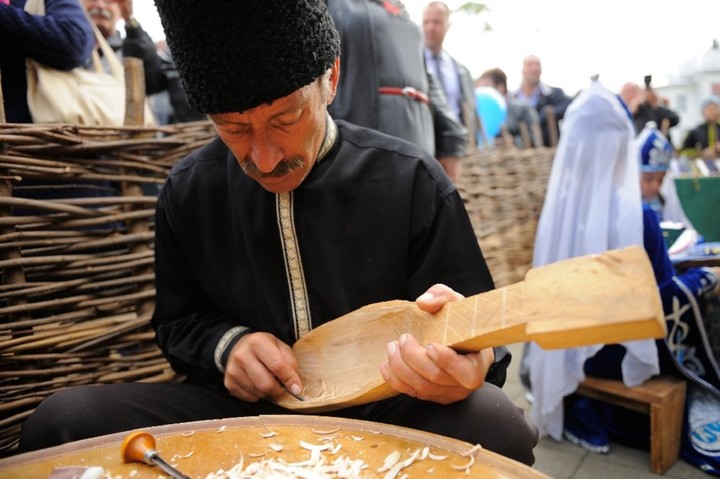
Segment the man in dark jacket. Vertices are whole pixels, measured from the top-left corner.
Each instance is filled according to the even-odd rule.
[[[428,3],[423,12],[423,30],[425,42],[425,59],[429,70],[442,88],[449,106],[455,117],[459,121],[467,128],[470,141],[474,141],[480,128],[480,121],[476,111],[476,103],[474,91],[474,83],[469,69],[450,55],[443,47],[445,37],[450,27],[450,10],[446,4],[440,1]]]
[[[704,121],[688,132],[683,142],[681,152],[687,156],[692,157],[701,157],[707,159],[715,159],[720,157],[720,97],[712,96],[702,101],[701,108]]]
[[[341,37],[341,75],[337,95],[329,110],[333,117],[383,132],[413,142],[435,157],[454,181],[459,175],[459,159],[465,155],[468,141],[466,128],[453,117],[441,89],[427,71],[424,58],[422,32],[410,18],[401,2],[394,0],[326,0],[329,11]]]
[[[572,100],[561,88],[548,86],[540,81],[542,66],[538,56],[530,55],[523,59],[522,82],[520,87],[512,96],[523,100],[536,108],[540,118],[544,146],[556,146],[559,135],[559,122],[563,119],[565,111]]]
[[[675,112],[662,104],[655,90],[648,86],[645,92],[645,100],[638,105],[637,109],[633,114],[634,123],[636,131],[639,134],[650,121],[654,122],[666,138],[670,139],[669,129],[679,124],[679,115]]]
[[[152,321],[161,349],[173,367],[187,378],[183,383],[146,384],[134,383],[69,388],[46,399],[25,422],[21,439],[22,451],[70,440],[154,425],[205,419],[289,413],[275,402],[291,391],[310,403],[324,395],[305,378],[291,345],[317,327],[364,305],[394,299],[412,300],[422,311],[435,312],[449,301],[492,289],[493,283],[459,193],[431,155],[407,141],[333,118],[326,112],[335,95],[340,72],[339,39],[323,0],[246,0],[242,2],[179,0],[155,1],[191,106],[209,115],[220,137],[177,163],[158,198],[155,247],[157,302]],[[378,346],[381,357],[368,363],[368,373],[382,378],[395,396],[333,411],[333,415],[399,425],[456,437],[531,465],[538,432],[500,388],[510,358],[505,347],[460,353],[441,343],[424,344],[403,328],[387,340],[357,339]],[[502,314],[492,303],[488,314]],[[339,353],[354,357],[352,347]]]

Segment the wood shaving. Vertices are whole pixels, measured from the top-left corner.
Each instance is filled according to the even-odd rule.
[[[429,453],[429,447],[425,446],[421,451],[419,459],[422,460],[426,459]]]
[[[327,443],[325,444],[312,444],[302,440],[299,441],[300,446],[311,451],[321,451],[329,449],[333,446],[332,445]]]
[[[194,435],[195,433],[195,431],[193,430],[188,432],[184,432],[183,431],[182,436],[186,437],[190,437]]]
[[[283,450],[283,446],[280,444],[271,444],[269,445],[270,449],[271,449],[276,452],[279,452]]]
[[[335,445],[330,452],[332,453],[330,454],[335,454],[342,448],[342,444],[338,443],[339,444],[335,444]]]
[[[353,441],[360,441],[365,439],[363,438],[365,437],[352,435],[350,436]]]
[[[460,455],[465,457],[473,455],[478,451],[482,449],[482,447],[480,444],[476,444],[470,449],[464,452],[460,453]]]
[[[194,451],[191,451],[189,452],[183,456],[181,457],[186,458],[187,458],[191,457],[194,453]]]
[[[384,479],[395,479],[401,470],[413,464],[419,455],[421,451],[419,448],[412,453],[411,452],[410,457],[401,462],[398,462],[391,467],[389,471],[385,474]],[[379,468],[377,472],[383,472]]]
[[[336,425],[334,428],[326,430],[314,429],[311,431],[319,435],[325,435],[332,434],[340,430],[340,426]]]
[[[261,457],[267,455],[267,451],[263,451],[265,452],[257,453],[249,453],[248,456],[254,458]]]
[[[217,432],[220,433],[224,432],[226,429],[226,425],[221,426]]]
[[[454,463],[450,464],[454,469],[467,472],[474,465],[475,459],[474,455],[470,455],[467,463],[463,465],[457,465]]]
[[[377,472],[384,472],[391,469],[399,460],[401,455],[399,451],[395,450],[388,455],[384,460],[383,466],[379,467]]]
[[[277,432],[273,431],[269,431],[269,432],[261,434],[261,436],[265,438],[269,438],[273,437],[277,435]]]
[[[449,457],[446,455],[429,453],[427,457],[431,459],[431,460],[440,461],[447,459]]]

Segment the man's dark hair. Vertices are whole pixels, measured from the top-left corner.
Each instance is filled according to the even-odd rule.
[[[494,68],[484,71],[480,77],[481,78],[489,78],[495,86],[502,86],[505,92],[507,89],[507,77],[503,70],[499,68]]]

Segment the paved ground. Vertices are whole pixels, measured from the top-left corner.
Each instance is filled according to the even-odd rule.
[[[566,441],[557,442],[550,438],[542,438],[535,450],[536,461],[534,468],[556,479],[593,479],[597,478],[640,479],[657,477],[664,477],[670,479],[708,479],[712,477],[685,462],[680,460],[662,476],[651,473],[649,466],[650,462],[649,452],[630,448],[611,443],[611,453],[604,455],[592,454]],[[518,368],[522,345],[511,345],[510,349],[514,355],[504,389],[514,402],[529,412],[529,405],[525,399],[525,392],[518,378]]]

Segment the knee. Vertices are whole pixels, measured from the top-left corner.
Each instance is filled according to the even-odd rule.
[[[90,437],[87,432],[88,424],[103,422],[101,411],[108,406],[98,397],[99,388],[95,386],[83,386],[65,389],[55,393],[44,400],[26,420],[22,427],[20,437],[19,452],[25,452],[54,446],[72,441]]]
[[[491,384],[487,384],[477,391],[482,398],[473,404],[474,427],[482,431],[480,444],[487,449],[525,464],[532,465],[535,461],[533,450],[539,439],[539,433],[537,428],[529,419],[523,409],[514,404],[502,390]]]

